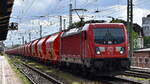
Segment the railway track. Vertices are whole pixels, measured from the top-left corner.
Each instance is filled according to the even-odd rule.
[[[140,81],[132,79],[127,77],[121,76],[116,76],[115,79],[118,80],[122,81],[123,82],[119,84],[143,84],[143,81]],[[114,82],[113,84],[115,84]]]
[[[14,64],[26,77],[30,80],[32,84],[65,84],[63,82],[51,76],[46,74],[47,73],[44,73],[39,70],[28,65],[23,63],[14,63]]]
[[[144,71],[140,69],[131,69],[127,71],[125,71],[124,75],[132,76],[137,77],[149,79],[150,77],[150,72]]]
[[[91,79],[91,76],[90,78],[86,77],[83,76],[82,78],[81,73],[79,76],[79,73],[75,74],[77,73],[73,74],[72,72],[69,73],[79,78],[81,78],[81,82],[78,84],[143,84],[141,81],[137,81],[133,80],[130,78],[127,79],[122,77],[104,77],[96,76]],[[32,83],[33,84],[73,84],[71,83],[64,83],[58,80],[60,83],[55,83],[50,80],[46,80],[48,79],[52,79],[51,78],[43,76],[42,77],[44,78],[39,77],[41,74],[37,75],[37,73],[32,72],[28,70],[26,70],[26,66],[28,69],[28,66],[30,70],[30,67],[32,71],[32,69],[32,68],[37,71],[34,72],[41,70],[40,71],[41,73],[45,72],[44,71],[37,67],[36,66],[33,62],[33,64],[29,62],[29,65],[28,63],[28,60],[27,59],[23,59],[23,58],[20,60],[26,63],[25,65],[24,63],[23,65],[21,61],[21,64],[17,63],[15,63],[16,67],[20,69],[20,70],[24,70],[21,72],[23,72]],[[63,80],[67,78],[62,78],[62,79],[56,76],[57,77],[53,76],[56,78],[57,78],[61,80]],[[50,74],[48,74],[44,73],[46,76]],[[70,71],[66,71],[67,73]],[[26,72],[28,72],[27,75],[26,74]],[[32,74],[34,75],[36,76],[32,76]],[[65,80],[65,82],[67,81],[69,80]],[[26,64],[28,64],[27,66]],[[34,68],[33,67],[36,67]],[[52,78],[53,80],[53,77]],[[34,78],[36,79],[33,79]],[[57,79],[56,80],[57,82]]]
[[[137,72],[150,74],[150,70],[146,70],[137,68],[131,68],[130,71],[134,71]]]
[[[98,84],[100,83],[99,82],[102,82],[102,83],[99,84],[142,84],[144,84],[142,82],[138,81],[125,78],[121,76],[117,76],[113,77],[97,77],[93,78],[95,82],[96,81],[99,81],[97,82],[99,83],[94,83],[97,84]]]

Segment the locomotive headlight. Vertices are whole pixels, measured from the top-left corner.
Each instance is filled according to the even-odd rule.
[[[96,54],[98,54],[98,55],[102,53],[99,51],[97,51]]]
[[[105,48],[103,47],[96,47],[96,54],[99,54],[97,55],[102,54],[100,53],[105,51]]]
[[[120,54],[123,54],[125,52],[121,51],[120,50]]]
[[[100,54],[101,52],[99,48],[100,47],[96,47],[96,54]]]
[[[125,48],[123,47],[121,47],[120,54],[124,54],[125,50]]]
[[[124,54],[125,50],[124,47],[116,47],[116,52],[117,50],[120,54]]]

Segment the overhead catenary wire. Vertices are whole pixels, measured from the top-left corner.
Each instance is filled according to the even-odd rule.
[[[123,8],[119,6],[123,6],[121,2],[116,2],[118,3],[114,6],[104,7],[106,8],[99,6],[101,5],[95,7],[101,10],[100,11],[100,12],[95,15],[94,12],[95,8],[90,8],[87,6],[92,5],[96,3],[93,1],[91,1],[91,3],[89,0],[80,0],[81,2],[80,8],[81,6],[81,8],[85,8],[89,10],[90,11],[86,13],[86,15],[90,14],[94,14],[93,15],[103,17],[103,16],[105,17],[110,16],[115,17],[119,17],[121,12],[124,11],[126,11],[126,9],[124,6]],[[68,3],[62,2],[63,0],[60,1],[58,0],[56,1],[57,5],[52,7],[50,4],[50,9],[51,7],[52,11],[48,10],[49,13],[46,15],[42,15],[46,17],[44,18],[51,18],[55,17],[54,13],[55,14],[57,14],[56,16],[57,16],[61,15],[66,17],[65,15],[69,14],[68,13],[67,6],[68,8]],[[28,16],[26,15],[32,12],[30,12],[33,6],[33,5],[37,5],[34,3],[38,0],[32,0],[32,3],[30,5],[32,6],[28,7],[28,6],[23,10],[28,12],[23,12],[24,14],[20,17],[27,18],[28,18],[28,21],[36,19],[37,18],[34,18],[29,15]],[[147,0],[141,0],[141,1],[139,0],[138,2],[134,4],[136,8],[137,7],[143,7],[143,6],[148,4],[150,2]],[[75,6],[78,8],[79,5]],[[52,17],[49,16],[53,15],[52,16]],[[26,19],[22,20],[25,21],[25,20]],[[121,0],[116,0],[119,1]],[[125,17],[127,16],[122,16]],[[88,3],[87,1],[88,1],[89,1]]]
[[[147,7],[149,3],[150,5],[150,2],[146,2],[146,4],[144,1],[142,5],[142,3],[136,4],[133,5],[139,8],[142,7],[143,7],[147,5]]]
[[[110,8],[109,10],[102,10],[102,12],[112,10],[114,10]],[[57,5],[58,9],[60,9],[59,6],[58,7]],[[114,8],[113,6],[112,8]],[[64,7],[63,6],[63,8],[64,8]],[[111,14],[112,14],[112,13],[111,12]]]
[[[59,9],[60,10],[61,8],[65,8],[67,5],[66,4],[62,4],[60,5],[60,3],[62,2],[62,0],[61,1],[60,0],[57,0],[58,4],[56,9]],[[87,5],[86,6],[88,6],[89,4],[95,3],[100,0],[96,0],[95,2],[93,1],[86,0],[87,1]],[[28,7],[25,11],[27,11],[27,14],[29,10],[28,9],[31,8],[34,2],[35,2],[35,0],[32,1],[31,6]],[[113,7],[111,7],[107,9],[102,10],[102,12],[105,11],[105,10],[108,11],[108,10],[112,10]],[[82,2],[86,2],[84,0],[83,1],[81,0]],[[61,12],[63,13],[68,11]],[[143,2],[143,1],[139,1],[139,2]],[[118,2],[119,4],[120,2]],[[65,7],[63,5],[65,5]],[[143,0],[146,1],[146,0]],[[82,3],[85,4],[85,3]],[[60,7],[62,7],[60,8]],[[84,6],[84,5],[83,5]],[[55,7],[54,7],[55,8]],[[57,11],[58,12],[58,11]]]
[[[25,16],[26,16],[26,13],[27,15],[30,9],[31,11],[31,8],[35,2],[37,0],[32,0],[31,4],[23,11],[22,18]]]
[[[138,5],[144,4],[146,2],[147,4],[147,0],[134,0],[133,4],[134,2],[134,6],[135,4]]]
[[[57,7],[60,11],[61,8],[60,7],[62,6],[59,6],[60,2],[59,2],[56,9],[57,11]],[[35,0],[34,0],[31,5],[32,5]],[[61,7],[63,8],[64,8],[66,7]],[[111,7],[110,10],[112,10]],[[106,11],[108,11],[107,9]],[[91,2],[90,1],[90,3],[91,3]],[[62,4],[61,3],[61,5],[62,5]],[[66,6],[66,5],[65,4],[65,6]],[[113,7],[112,6],[112,8],[113,8]],[[63,13],[64,13],[64,12],[63,11]]]
[[[62,10],[61,11],[65,8],[68,7],[68,3],[67,5],[64,1],[62,4],[62,1],[56,0],[55,4],[56,2],[57,4],[57,6],[53,6],[52,10],[49,12],[48,11],[48,15],[50,15],[50,13],[56,13],[54,14],[59,13],[61,13],[58,11]]]

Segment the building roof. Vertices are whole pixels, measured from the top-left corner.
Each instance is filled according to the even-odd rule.
[[[11,14],[14,1],[15,0],[0,0],[0,40],[6,40],[8,29],[9,24],[10,14]]]

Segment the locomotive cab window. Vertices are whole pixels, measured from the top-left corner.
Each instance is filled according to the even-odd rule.
[[[109,44],[107,45],[115,44],[119,44],[124,42],[125,40],[124,36],[124,32],[122,28],[96,28],[93,30],[94,34],[94,39],[95,43],[100,44]]]

